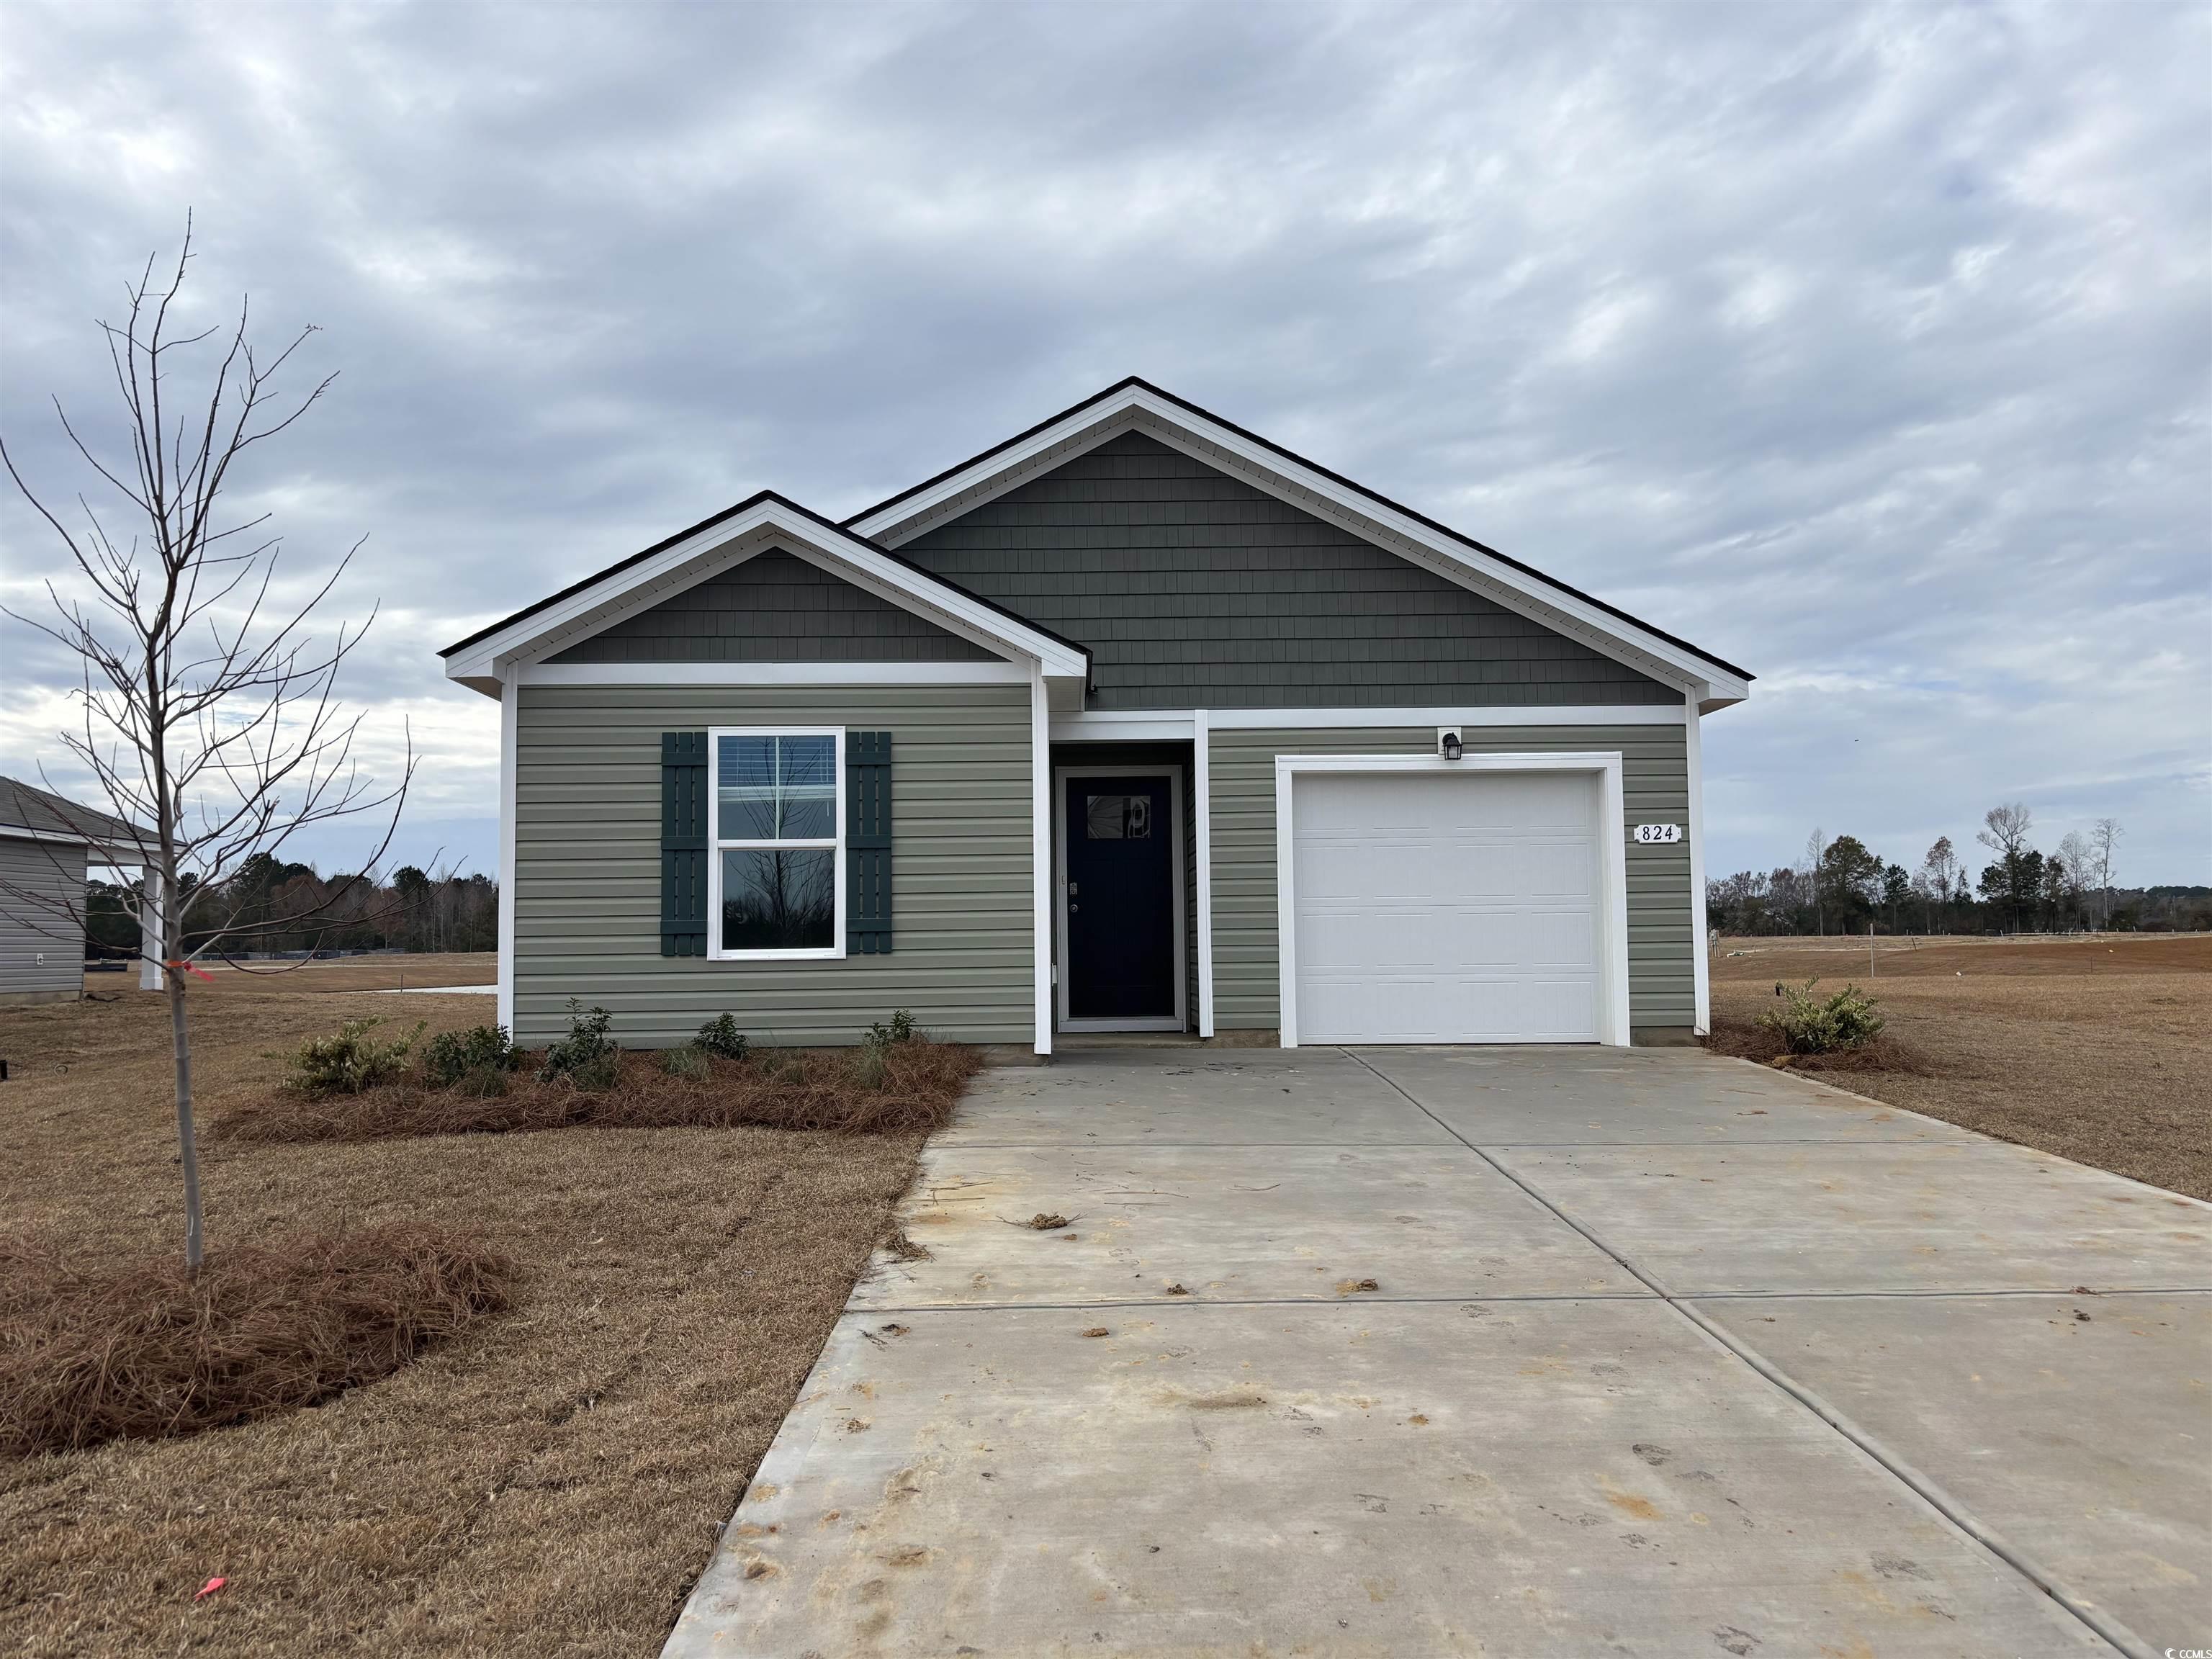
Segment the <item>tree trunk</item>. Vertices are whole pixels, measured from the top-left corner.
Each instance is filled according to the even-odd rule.
[[[176,1115],[185,1199],[185,1254],[188,1275],[196,1278],[204,1259],[204,1233],[192,1097],[191,1057],[187,1033],[185,972],[175,965],[184,958],[181,899],[174,899],[164,907],[163,956],[171,1025]],[[179,892],[177,883],[164,883],[169,892]]]
[[[186,1221],[185,1251],[188,1273],[196,1277],[204,1257],[204,1235],[192,1102],[191,1060],[187,1038],[183,974],[172,970],[168,975],[177,1121],[185,1187]]]

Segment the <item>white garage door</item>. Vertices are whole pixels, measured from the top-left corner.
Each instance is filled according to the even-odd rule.
[[[1296,1025],[1298,1042],[1592,1042],[1600,1030],[1601,908],[1598,781],[1589,773],[1301,773],[1292,782]]]

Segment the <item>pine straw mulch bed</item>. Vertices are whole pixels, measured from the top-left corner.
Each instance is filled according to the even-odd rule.
[[[918,1037],[884,1047],[880,1078],[872,1081],[860,1051],[766,1050],[739,1060],[710,1058],[702,1077],[671,1074],[648,1053],[622,1054],[617,1082],[603,1091],[582,1088],[565,1079],[542,1080],[532,1056],[508,1079],[504,1092],[483,1097],[462,1087],[434,1090],[410,1079],[353,1095],[311,1097],[281,1087],[230,1108],[216,1118],[210,1133],[216,1140],[246,1143],[362,1141],[398,1137],[543,1131],[588,1126],[605,1128],[757,1127],[848,1133],[923,1133],[945,1125],[982,1060],[972,1048]]]
[[[300,1144],[202,1140],[211,1264],[249,1246],[284,1253],[302,1225],[337,1235],[404,1224],[491,1238],[520,1265],[507,1308],[366,1388],[210,1431],[0,1460],[0,1650],[24,1659],[178,1651],[274,1659],[304,1654],[375,1654],[379,1659],[584,1659],[657,1650],[914,1175],[920,1133],[832,1134],[760,1128],[638,1130],[586,1126],[563,1133],[421,1136]],[[0,1012],[8,1156],[0,1159],[0,1218],[90,1273],[117,1274],[178,1251],[180,1227],[164,1009],[158,996],[127,988],[111,1000]],[[272,1054],[350,1017],[391,1016],[391,998],[320,992],[307,972],[270,981],[222,974],[194,1006],[196,1070],[209,1119],[270,1097],[283,1066]],[[459,997],[421,999],[433,1031],[477,1024],[482,1006]],[[226,1588],[194,1601],[211,1577]]]
[[[185,1273],[181,1251],[118,1270],[84,1273],[52,1248],[0,1239],[0,1455],[26,1455],[90,1447],[114,1439],[176,1437],[309,1407],[386,1375],[508,1301],[513,1263],[477,1236],[404,1223],[336,1235],[295,1234],[274,1247],[232,1246],[210,1254],[196,1281]]]
[[[1931,1057],[1886,1029],[1862,1044],[1820,1054],[1790,1054],[1782,1037],[1752,1019],[1716,1015],[1706,1046],[1713,1053],[1750,1060],[1775,1067],[1815,1074],[1887,1073],[1923,1078],[1937,1074]]]

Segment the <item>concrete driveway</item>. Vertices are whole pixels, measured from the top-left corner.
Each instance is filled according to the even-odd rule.
[[[1046,1068],[991,1073],[927,1153],[906,1226],[927,1258],[881,1261],[857,1290],[668,1643],[669,1656],[1024,1655],[2058,1655],[2212,1646],[2212,1206],[1698,1050],[1245,1050],[1078,1052]],[[1053,1231],[1019,1225],[1042,1211],[1072,1218]]]

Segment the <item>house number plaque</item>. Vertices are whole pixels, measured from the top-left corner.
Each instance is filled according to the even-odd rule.
[[[1640,844],[1664,844],[1680,842],[1683,837],[1682,825],[1672,823],[1644,823],[1634,826],[1634,840]]]

